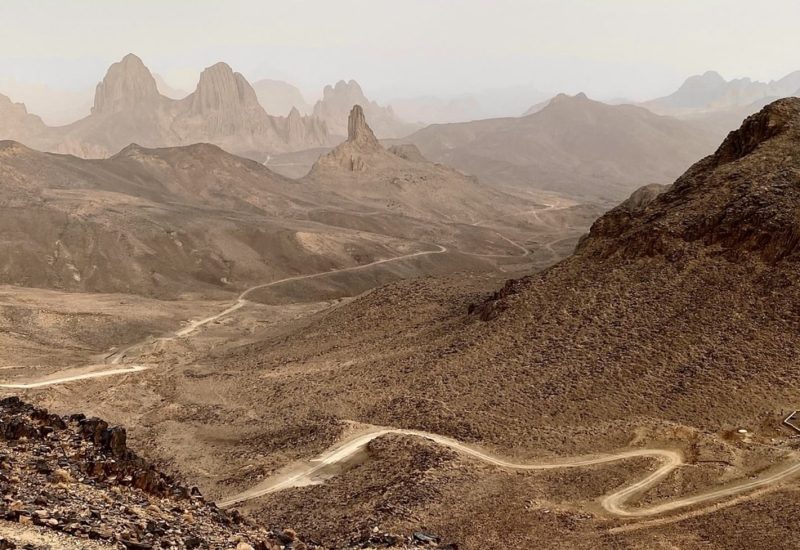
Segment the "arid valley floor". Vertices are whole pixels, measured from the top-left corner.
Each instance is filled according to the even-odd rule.
[[[0,537],[1,548],[69,548],[293,550],[375,548],[508,549],[800,549],[795,517],[800,500],[800,429],[790,421],[800,402],[800,99],[792,96],[800,75],[771,82],[727,82],[715,73],[694,77],[672,96],[637,104],[609,104],[561,93],[522,116],[420,126],[369,100],[355,81],[329,86],[313,109],[268,115],[257,94],[284,87],[266,82],[257,88],[223,62],[203,70],[196,90],[179,100],[165,96],[141,59],[132,54],[113,64],[97,89],[91,113],[67,126],[51,126],[0,95]],[[682,107],[695,90],[703,98],[719,88],[720,97],[692,109]]]

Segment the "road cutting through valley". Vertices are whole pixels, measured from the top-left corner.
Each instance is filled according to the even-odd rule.
[[[13,389],[34,389],[47,387],[77,381],[104,377],[116,375],[140,372],[149,369],[149,367],[140,365],[132,365],[120,368],[103,370],[53,378],[47,378],[39,381],[24,383],[10,383],[0,384],[0,388]]]
[[[696,505],[716,501],[778,483],[800,473],[800,459],[785,464],[780,468],[751,480],[646,507],[628,507],[627,502],[658,483],[672,472],[686,464],[680,452],[668,449],[633,449],[610,454],[565,458],[552,462],[517,463],[485,452],[449,437],[422,431],[385,427],[373,427],[367,431],[336,446],[318,458],[297,466],[290,471],[270,477],[249,489],[221,500],[218,505],[228,507],[272,493],[296,487],[319,483],[332,476],[329,471],[339,465],[345,465],[365,449],[370,442],[383,435],[396,434],[424,438],[485,463],[504,469],[516,471],[540,471],[593,466],[637,458],[652,458],[661,462],[657,468],[642,479],[604,496],[599,501],[600,507],[612,516],[623,518],[639,518],[655,516]],[[355,266],[328,271],[288,277],[251,287],[242,292],[235,301],[217,314],[190,322],[187,326],[157,340],[168,341],[189,336],[204,326],[230,315],[249,303],[248,296],[259,290],[294,281],[308,280],[336,274],[362,270],[379,265],[429,255],[447,253],[448,249],[441,245],[433,245],[437,248]],[[36,389],[90,379],[141,372],[149,369],[149,366],[136,365],[93,371],[85,371],[101,365],[89,365],[73,369],[74,374],[23,383],[0,383],[0,388],[21,390]],[[129,346],[106,357],[106,364],[119,365],[132,350],[151,340],[147,340]],[[528,254],[526,248],[498,233],[501,238]],[[555,209],[557,205],[549,205],[543,211]]]
[[[373,427],[368,431],[339,444],[319,457],[294,468],[287,473],[273,476],[242,492],[220,500],[217,504],[222,507],[230,507],[266,495],[288,489],[321,483],[330,476],[325,476],[325,470],[339,464],[345,464],[366,448],[369,443],[379,437],[391,434],[419,437],[449,448],[485,463],[509,470],[520,471],[539,471],[594,466],[636,458],[651,458],[661,461],[660,466],[644,478],[602,497],[598,503],[606,512],[615,517],[635,519],[663,514],[687,507],[719,500],[770,485],[800,474],[800,459],[789,462],[779,469],[751,480],[646,507],[629,507],[625,504],[639,494],[658,483],[672,472],[685,464],[683,456],[679,451],[664,449],[633,449],[610,454],[565,458],[552,462],[517,463],[485,452],[452,438],[423,431],[380,427]]]
[[[378,260],[365,264],[322,272],[288,277],[251,287],[242,292],[232,304],[217,314],[198,320],[192,321],[185,327],[178,330],[170,336],[165,336],[158,339],[163,342],[185,337],[195,332],[202,327],[229,315],[248,304],[247,296],[258,290],[293,281],[308,280],[325,276],[362,270],[379,265],[400,261],[422,256],[446,253],[448,249],[441,245],[434,245],[436,250],[426,250],[400,256]],[[83,380],[115,375],[139,372],[149,369],[143,366],[133,366],[125,368],[116,368],[46,379],[24,383],[0,383],[0,388],[11,389],[38,389]],[[119,365],[130,350],[150,341],[146,340],[131,345],[105,358],[109,365]]]

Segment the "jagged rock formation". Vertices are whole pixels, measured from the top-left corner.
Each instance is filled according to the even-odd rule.
[[[0,127],[8,128],[3,137],[20,141],[36,149],[74,154],[81,157],[100,158],[111,156],[132,142],[148,147],[168,147],[204,142],[216,144],[235,154],[262,161],[271,153],[331,145],[331,140],[324,122],[313,118],[293,115],[292,119],[269,116],[259,103],[255,91],[241,74],[234,72],[227,64],[219,63],[203,71],[194,92],[177,101],[159,94],[156,80],[138,57],[130,53],[121,61],[112,65],[102,82],[97,87],[94,106],[89,116],[65,127],[51,128],[29,122],[20,129],[19,114],[0,111]]]
[[[357,104],[352,107],[348,118],[347,129],[347,140],[319,159],[312,169],[312,174],[319,175],[324,168],[342,168],[348,171],[357,172],[365,172],[371,164],[374,168],[387,163],[392,164],[395,159],[381,146],[368,124],[362,107]]]
[[[132,54],[128,54],[119,62],[112,64],[102,82],[97,85],[92,113],[102,114],[119,112],[144,107],[149,107],[160,102],[161,96],[158,90],[155,79],[139,58]]]
[[[429,218],[442,216],[450,220],[473,221],[492,212],[493,207],[513,199],[503,194],[486,188],[474,179],[443,165],[431,163],[413,146],[396,146],[387,151],[380,143],[367,122],[365,111],[360,105],[354,105],[350,112],[347,128],[348,139],[316,161],[306,179],[319,185],[364,203],[384,207],[390,204],[392,209],[405,214]]]
[[[315,104],[313,111],[313,115],[326,123],[331,134],[343,136],[348,134],[348,114],[353,105],[361,105],[375,132],[380,138],[395,138],[402,137],[416,130],[419,126],[406,123],[398,119],[391,107],[383,107],[378,104],[367,99],[358,83],[354,79],[348,82],[340,81],[334,86],[327,85],[324,89],[322,99]]]
[[[353,143],[362,148],[375,148],[380,145],[372,130],[367,124],[365,115],[363,109],[360,105],[355,105],[351,111],[348,120],[348,136],[347,141]]]

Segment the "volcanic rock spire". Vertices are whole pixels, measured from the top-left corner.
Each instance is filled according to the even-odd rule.
[[[348,142],[353,143],[363,148],[380,147],[379,143],[372,130],[367,123],[365,115],[361,106],[357,104],[353,106],[348,119]]]

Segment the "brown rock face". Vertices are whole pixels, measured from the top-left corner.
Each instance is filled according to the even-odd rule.
[[[282,152],[332,145],[324,120],[293,115],[292,119],[269,116],[259,103],[256,93],[244,76],[235,72],[226,63],[218,63],[204,70],[195,91],[182,99],[177,100],[161,95],[155,78],[137,56],[130,54],[110,67],[104,79],[97,87],[93,109],[90,115],[67,126],[56,128],[46,126],[39,117],[27,113],[24,105],[14,103],[0,95],[0,139],[13,139],[37,150],[58,152],[86,158],[103,158],[111,156],[132,143],[154,148],[187,145],[198,143],[212,143],[238,155],[261,161],[271,152]]]
[[[139,57],[129,53],[119,62],[115,63],[111,66],[102,82],[97,85],[93,113],[102,113],[123,111],[144,104],[151,104],[158,101],[160,97],[155,79]]]
[[[233,71],[230,66],[224,63],[218,63],[202,71],[195,93],[191,97],[191,112],[200,114],[212,111],[221,111],[234,112],[252,109],[257,110],[261,109],[254,90],[242,75]]]
[[[363,109],[360,105],[354,105],[350,113],[348,120],[348,142],[355,143],[361,146],[379,146],[378,141],[371,128],[367,124],[365,115]]]
[[[800,159],[796,147],[800,140],[800,99],[790,98],[775,102],[747,119],[739,129],[731,133],[715,153],[694,165],[667,191],[633,214],[624,204],[598,220],[579,249],[581,253],[603,256],[623,255],[627,257],[664,256],[674,261],[683,261],[695,256],[712,252],[735,261],[753,253],[770,262],[788,258],[797,258],[800,254]]]

